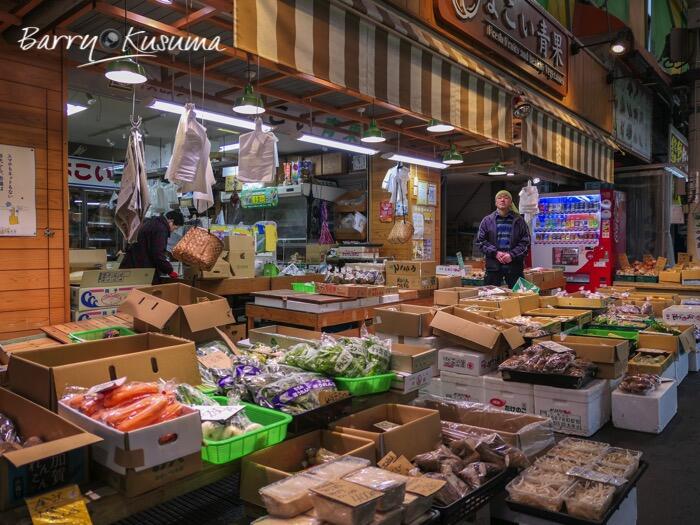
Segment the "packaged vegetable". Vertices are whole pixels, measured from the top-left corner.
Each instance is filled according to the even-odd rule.
[[[370,525],[374,520],[378,502],[382,498],[382,493],[365,487],[353,487],[354,483],[344,480],[337,480],[311,489],[311,498],[316,516],[323,521],[336,525]]]
[[[249,378],[245,383],[254,402],[261,406],[281,410],[291,414],[299,414],[318,407],[320,403],[318,396],[322,391],[336,391],[337,388],[333,380],[322,375],[310,372],[296,371],[298,372],[281,371],[275,373],[267,374],[263,373]]]
[[[657,389],[661,382],[660,377],[654,374],[648,374],[640,373],[638,374],[626,374],[619,386],[620,391],[633,394],[644,395]],[[635,363],[642,364],[647,364],[641,362],[641,358],[639,359],[635,358]]]
[[[601,520],[606,511],[612,502],[615,491],[615,487],[601,483],[585,480],[579,480],[567,491],[564,497],[566,504],[567,512],[573,516],[596,521]]]
[[[556,512],[562,508],[564,492],[572,485],[571,481],[567,484],[555,483],[549,483],[537,480],[528,479],[527,475],[523,473],[509,483],[506,487],[510,499],[516,502],[539,508]]]
[[[404,497],[407,478],[399,474],[376,467],[368,467],[345,476],[343,479],[380,492],[384,495],[379,500],[377,504],[377,510],[385,512],[395,508],[402,504]]]
[[[276,517],[287,518],[291,518],[310,510],[313,506],[310,493],[311,489],[327,482],[326,481],[313,475],[302,473],[276,482],[261,488],[259,492],[268,513]]]
[[[341,456],[322,447],[317,448],[315,447],[309,447],[304,452],[305,459],[302,462],[302,468],[306,469],[311,467],[316,466],[336,460]]]
[[[347,475],[367,467],[370,465],[370,461],[363,458],[359,458],[351,456],[345,456],[323,464],[308,470],[307,472],[319,478],[329,481],[340,479]]]

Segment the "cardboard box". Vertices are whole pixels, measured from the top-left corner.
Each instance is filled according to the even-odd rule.
[[[526,343],[525,342],[517,327],[454,307],[449,307],[437,312],[431,323],[434,332],[470,349],[482,352],[500,352],[516,348]],[[484,324],[500,327],[499,329],[493,328]]]
[[[228,253],[227,260],[230,265],[231,273],[234,278],[250,278],[255,277],[255,258],[256,254],[255,247],[255,241],[253,237],[248,235],[232,235],[225,238],[225,249]]]
[[[458,402],[429,399],[417,401],[422,406],[440,411],[440,420],[463,424],[464,431],[472,430],[486,434],[497,432],[505,441],[521,450],[530,458],[551,447],[555,443],[550,419],[527,414],[519,414],[499,410],[495,410],[491,407],[465,406]]]
[[[129,269],[125,270],[96,270],[84,271],[79,285],[71,285],[70,289],[71,295],[71,308],[79,311],[114,308],[122,304],[132,289],[151,285],[155,269]]]
[[[40,405],[53,410],[57,409],[59,399],[68,385],[89,387],[124,376],[133,381],[148,381],[160,378],[176,379],[195,385],[201,382],[193,342],[152,332],[133,336],[101,340],[14,352],[10,357],[7,375],[10,388],[15,392]]]
[[[543,417],[551,418],[554,431],[563,433],[588,437],[598,431],[607,421],[609,417],[605,408],[605,397],[608,393],[607,381],[600,379],[595,379],[581,389],[569,389],[538,385],[534,385],[534,391],[535,413]]]
[[[156,331],[197,341],[216,338],[216,334],[212,334],[211,328],[236,323],[226,298],[182,284],[167,284],[132,290],[118,310],[134,316],[134,329],[138,332]]]
[[[117,308],[108,308],[106,309],[88,310],[82,311],[75,309],[71,309],[71,321],[80,321],[98,318],[111,315],[115,315],[118,311]]]
[[[670,269],[672,270],[663,270],[659,272],[659,282],[679,283],[680,284],[682,280],[682,270]]]
[[[376,331],[375,334],[382,339],[387,339],[391,341],[392,345],[397,344],[415,346],[421,347],[425,349],[433,349],[438,350],[443,347],[450,346],[450,343],[446,339],[435,336],[418,337],[400,336],[401,335],[388,334]]]
[[[494,372],[484,376],[484,389],[485,403],[507,412],[513,412],[521,414],[535,414],[534,391],[534,385],[527,383],[521,383],[509,381],[504,381],[501,377],[500,372]]]
[[[436,290],[433,295],[435,305],[450,306],[459,304],[460,299],[478,296],[478,291],[474,288],[466,288],[458,286],[459,287],[448,288]]]
[[[247,326],[245,323],[235,324],[225,325],[217,328],[226,333],[233,343],[238,343],[238,342],[247,338]]]
[[[431,307],[403,304],[399,304],[394,306],[388,306],[380,307],[375,309],[375,322],[377,331],[382,333],[412,337],[421,337],[430,336],[432,332],[430,325],[437,310]]]
[[[460,299],[459,304],[460,306],[467,305],[471,305],[495,308],[501,310],[502,318],[506,318],[515,317],[521,315],[520,306],[520,301],[514,297],[492,297],[488,298],[474,298]]]
[[[668,351],[662,351],[655,349],[651,349],[639,348],[637,354],[629,360],[628,366],[628,370],[630,374],[641,373],[646,373],[669,377],[675,379],[676,375],[675,370],[675,353]],[[664,354],[667,358],[657,365],[647,364],[639,364],[637,361],[637,356],[644,353]]]
[[[536,286],[541,288],[544,283],[544,275],[540,272],[530,272],[526,270],[524,273],[524,276],[526,280],[532,283]]]
[[[106,268],[107,264],[107,251],[104,249],[69,249],[69,264],[70,272],[88,270],[97,270]]]
[[[486,403],[485,396],[483,376],[471,376],[443,371],[440,376],[441,395],[449,399],[477,403]]]
[[[540,317],[562,317],[571,318],[571,321],[561,321],[563,324],[569,322],[576,323],[579,327],[583,327],[586,324],[592,322],[592,312],[588,310],[582,310],[558,308],[549,308],[545,307],[529,311],[524,315]]]
[[[484,316],[494,319],[503,319],[503,315],[502,310],[496,308],[484,306],[475,305],[455,305],[455,307]]]
[[[690,352],[696,350],[696,344],[694,332],[694,326],[684,325],[677,325],[673,327],[683,331],[679,336],[648,331],[639,331],[638,348],[646,348],[657,349],[667,351],[674,353],[683,352]]]
[[[576,351],[577,357],[593,362],[598,367],[597,378],[604,379],[616,379],[623,375],[626,370],[631,346],[629,341],[603,337],[567,336],[556,335],[552,337],[553,341],[560,343]]]
[[[461,282],[462,276],[455,276],[437,275],[438,289],[443,289],[457,287],[461,287]]]
[[[185,279],[190,279],[195,278],[203,280],[219,280],[233,277],[231,266],[227,259],[228,252],[222,252],[221,256],[215,263],[211,270],[207,271],[200,270],[186,265],[184,275]]]
[[[324,262],[326,257],[329,250],[336,245],[318,244],[306,244],[306,252],[305,259],[307,264],[318,264]]]
[[[669,381],[661,384],[658,389],[645,395],[628,394],[617,389],[612,393],[612,422],[615,427],[625,429],[656,434],[660,434],[675,415],[678,407],[677,396],[677,386],[675,381]]]
[[[291,476],[300,471],[302,461],[306,460],[306,450],[310,448],[324,448],[341,456],[352,456],[369,460],[373,465],[376,460],[375,444],[373,440],[347,434],[322,430],[317,430],[282,442],[249,455],[243,458],[241,466],[241,476],[240,499],[250,504],[265,507],[257,491],[264,486]]]
[[[433,450],[436,444],[442,442],[440,416],[437,411],[410,406],[394,404],[382,404],[342,418],[331,424],[331,430],[372,440],[375,444],[378,459],[385,456],[391,450],[398,456],[403,455],[412,458],[421,453]],[[385,432],[377,428],[374,424],[387,421],[400,425]]]
[[[320,341],[322,337],[322,332],[318,332],[296,328],[277,325],[265,326],[267,327],[256,328],[249,331],[248,336],[251,343],[258,343],[270,346],[277,346],[281,348],[289,348],[297,344]]]
[[[0,459],[0,511],[14,506],[24,504],[24,498],[41,494],[65,484],[81,484],[89,481],[89,462],[88,447],[102,440],[99,437],[89,433],[55,414],[6,389],[0,388],[0,412],[10,418],[15,424],[23,437],[38,436],[45,440],[44,443],[25,449],[5,452]]]
[[[412,373],[404,372],[396,372],[396,376],[391,385],[392,391],[396,391],[403,394],[413,392],[421,389],[429,384],[433,376],[433,370],[432,367]]]
[[[622,299],[619,303],[626,304],[633,304],[640,307],[645,305],[645,303],[649,303],[652,305],[653,317],[662,318],[665,309],[675,304],[674,300],[666,298],[654,298],[650,297],[645,299]]]
[[[482,376],[496,369],[499,363],[498,357],[492,354],[486,354],[479,352],[470,351],[464,348],[454,347],[440,349],[438,353],[438,369],[442,372],[449,372],[473,376]]]
[[[436,274],[437,263],[432,261],[420,261],[414,260],[412,261],[386,261],[385,266],[385,271],[387,276],[398,275],[417,278],[418,277],[434,277]]]
[[[611,299],[607,298],[588,298],[577,293],[569,296],[561,297],[556,297],[557,306],[564,308],[598,309],[606,308],[611,303]]]
[[[663,310],[663,319],[665,323],[672,324],[695,325],[696,327],[700,327],[700,305],[674,305],[668,307]]]
[[[437,280],[435,276],[419,277],[414,277],[403,275],[387,275],[386,282],[388,286],[395,286],[402,289],[421,290],[432,290],[437,288]]]
[[[539,308],[540,306],[540,296],[536,294],[519,293],[515,293],[511,296],[518,300],[520,312],[522,313]]]
[[[391,349],[391,362],[390,367],[392,371],[403,372],[411,374],[428,369],[433,373],[437,371],[437,350],[433,348],[426,349],[424,346],[416,346],[404,344],[392,344]]]
[[[682,270],[682,284],[696,284],[700,283],[700,269],[695,268],[693,269],[688,269]]]

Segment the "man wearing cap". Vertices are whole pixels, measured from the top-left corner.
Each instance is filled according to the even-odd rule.
[[[485,256],[486,264],[485,285],[502,285],[503,278],[510,289],[514,286],[519,277],[523,277],[524,259],[529,249],[530,243],[530,233],[526,223],[513,203],[511,194],[505,190],[501,190],[496,195],[495,202],[497,210],[482,219],[477,238],[477,244]]]

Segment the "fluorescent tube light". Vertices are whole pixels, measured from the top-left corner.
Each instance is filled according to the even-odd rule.
[[[444,169],[448,167],[448,165],[440,162],[408,156],[400,154],[389,154],[389,156],[383,157],[387,160],[397,161],[433,168],[440,169]]]
[[[373,155],[377,154],[379,151],[374,149],[334,140],[329,139],[308,134],[303,134],[296,138],[297,140],[315,144],[362,154]]]
[[[221,146],[219,147],[219,151],[222,152],[228,151],[237,150],[240,148],[239,143],[234,143],[236,144],[232,144]]]
[[[255,130],[255,122],[219,113],[211,112],[203,109],[195,108],[197,117],[209,121],[233,126],[250,130]],[[157,99],[153,99],[147,107],[155,110],[168,112],[176,114],[180,114],[184,113],[185,109],[184,105],[164,101]],[[272,127],[262,124],[262,131],[270,131]]]

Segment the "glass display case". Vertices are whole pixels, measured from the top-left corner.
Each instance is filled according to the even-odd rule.
[[[114,191],[90,189],[73,186],[70,189],[69,236],[70,247],[86,249],[91,248],[101,248],[107,250],[109,260],[114,260],[122,245],[122,237],[114,221],[114,206],[110,204]]]

